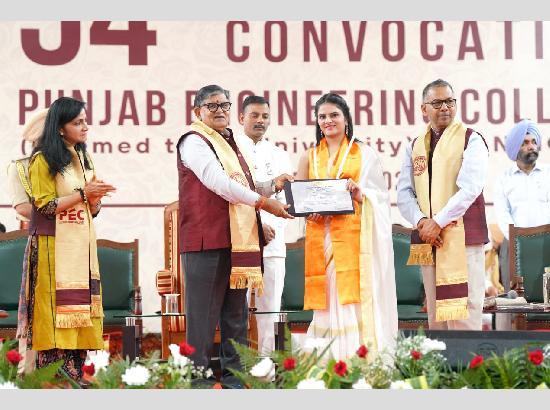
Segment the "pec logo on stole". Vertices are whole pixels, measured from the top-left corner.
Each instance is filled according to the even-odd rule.
[[[414,176],[418,176],[422,175],[425,171],[427,167],[427,160],[425,156],[419,156],[414,158],[413,165],[413,170]]]
[[[243,174],[238,172],[233,172],[232,174],[231,172],[230,178],[234,180],[242,185],[246,187],[248,187],[248,182]]]

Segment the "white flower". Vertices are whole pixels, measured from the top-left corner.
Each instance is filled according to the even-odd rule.
[[[445,342],[433,339],[427,338],[422,341],[422,343],[420,347],[420,351],[422,354],[426,354],[432,351],[441,351],[446,350],[446,346]]]
[[[372,389],[372,386],[363,378],[361,378],[354,384],[352,386],[353,389]]]
[[[11,382],[7,381],[9,382],[0,383],[0,390],[3,389],[18,389],[18,387],[12,382]]]
[[[313,379],[309,378],[310,379],[305,379],[299,382],[296,388],[299,389],[326,389],[324,381],[322,380]]]
[[[210,368],[206,370],[205,375],[206,378],[210,378],[213,374],[212,368],[211,370]]]
[[[393,368],[394,366],[395,361],[393,356],[390,354],[386,352],[381,352],[379,355],[379,357],[380,361],[383,366]]]
[[[308,353],[310,353],[315,349],[317,349],[317,351],[321,351],[325,348],[327,344],[327,340],[324,338],[310,338],[306,339],[303,346],[303,350]]]
[[[133,386],[138,386],[143,385],[149,380],[150,374],[149,370],[145,367],[141,365],[137,365],[132,367],[128,368],[122,376],[122,381],[128,385]]]
[[[180,349],[179,345],[174,344],[170,344],[169,347],[173,360],[174,365],[178,367],[182,368],[186,366],[191,362],[189,358],[185,356],[180,354]]]
[[[267,381],[272,381],[275,376],[275,365],[273,361],[268,357],[264,358],[258,363],[250,369],[250,374],[255,377],[263,379]]]
[[[98,350],[96,351],[88,351],[87,358],[85,362],[85,366],[86,365],[94,364],[95,374],[97,374],[101,369],[105,369],[108,367],[110,354],[109,352],[102,350]]]
[[[412,385],[408,382],[403,380],[399,380],[397,381],[391,382],[390,389],[413,389]]]

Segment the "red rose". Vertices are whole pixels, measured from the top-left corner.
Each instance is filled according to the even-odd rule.
[[[17,350],[11,349],[13,350],[8,351],[5,356],[8,361],[14,366],[18,364],[23,358],[19,353]]]
[[[413,360],[418,360],[422,358],[422,353],[418,351],[414,350],[412,350],[411,349],[410,354]]]
[[[286,371],[289,371],[295,369],[296,365],[296,359],[292,357],[287,357],[289,358],[285,358],[283,362],[283,366]]]
[[[368,353],[368,349],[365,345],[361,345],[357,351],[356,353],[358,357],[363,358],[365,358],[366,357]]]
[[[544,356],[542,350],[538,349],[528,353],[528,357],[531,362],[532,363],[537,366],[541,364],[543,362],[544,358]]]
[[[179,345],[180,350],[180,354],[184,356],[190,356],[194,353],[196,349],[192,346],[188,344],[185,342],[181,342]]]
[[[469,364],[469,368],[472,369],[478,368],[483,362],[484,361],[483,356],[479,355],[476,355],[471,361]]]
[[[346,375],[347,371],[347,367],[346,363],[342,361],[338,361],[334,366],[334,372],[338,375],[342,377]]]
[[[95,375],[95,367],[94,363],[90,363],[89,365],[83,365],[82,369],[84,373],[88,375],[93,376]]]

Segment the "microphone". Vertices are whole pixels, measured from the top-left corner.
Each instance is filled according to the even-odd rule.
[[[501,299],[510,300],[517,299],[518,295],[517,291],[513,290],[511,290],[506,293],[499,294],[496,296],[490,296],[485,298],[484,301],[484,308],[493,308],[497,306],[497,299],[499,299],[501,304],[509,304]],[[520,300],[517,301],[520,302]]]
[[[506,293],[498,294],[497,297],[502,298],[512,299],[516,299],[518,296],[518,295],[517,291],[512,289]]]

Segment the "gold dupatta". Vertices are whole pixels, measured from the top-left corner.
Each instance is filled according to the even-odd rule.
[[[458,320],[467,319],[469,315],[467,307],[468,291],[468,277],[464,226],[462,218],[442,228],[441,235],[444,245],[440,248],[436,248],[434,261],[432,245],[421,243],[417,230],[414,231],[411,240],[411,248],[408,265],[435,265],[436,287],[436,321]],[[431,129],[429,125],[425,134],[417,140],[413,148],[412,157],[416,195],[420,210],[426,215],[430,216],[435,215],[445,206],[448,201],[458,190],[456,182],[461,165],[465,142],[466,128],[459,122],[455,121],[445,129],[433,153],[432,160],[431,193],[430,198],[430,177],[427,166],[430,150]]]
[[[103,317],[103,312],[100,291],[100,276],[97,255],[96,237],[91,213],[88,204],[80,202],[72,207],[56,215],[55,247],[56,304],[55,327],[60,328],[92,327],[91,317]],[[86,181],[90,181],[94,175],[94,170],[85,170],[83,166],[83,160],[73,147],[67,146],[72,155],[71,162],[62,173],[58,173],[55,177],[56,189],[58,198],[72,194],[76,188],[83,188]]]

